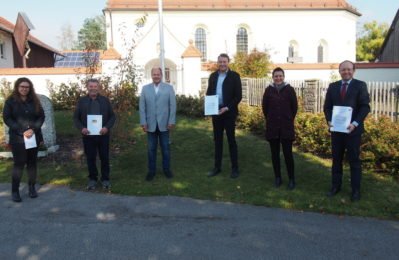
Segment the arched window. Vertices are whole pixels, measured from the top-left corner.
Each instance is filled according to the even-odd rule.
[[[237,53],[239,52],[248,53],[248,34],[246,29],[242,27],[240,27],[237,32],[236,39],[237,49]]]
[[[295,40],[291,40],[289,43],[288,49],[288,53],[287,62],[293,63],[302,62],[302,57],[299,57],[299,45]]]
[[[328,58],[327,59],[328,46],[327,42],[324,40],[320,40],[317,50],[317,62],[320,63],[327,62]]]
[[[200,50],[202,54],[202,58],[201,59],[202,61],[206,61],[207,59],[207,48],[206,33],[204,29],[202,28],[197,28],[195,32],[195,46]]]
[[[324,61],[324,47],[320,44],[319,44],[317,52],[318,53],[317,57],[318,63],[323,63]]]
[[[289,58],[293,58],[294,57],[295,49],[294,45],[292,44],[290,44],[289,47],[288,52],[288,56]]]

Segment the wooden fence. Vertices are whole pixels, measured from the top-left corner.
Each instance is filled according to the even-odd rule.
[[[399,122],[399,82],[367,82],[370,98],[371,114],[377,119],[381,114],[390,117],[392,121]],[[305,110],[310,110],[317,113],[323,111],[323,106],[326,92],[330,82],[326,81],[310,80],[295,80],[287,82],[295,89],[297,96],[301,98],[305,104]],[[270,79],[258,79],[242,78],[243,92],[243,102],[253,106],[261,106],[263,94],[265,89],[270,83]]]

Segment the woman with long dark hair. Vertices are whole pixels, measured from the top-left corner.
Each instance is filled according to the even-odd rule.
[[[284,81],[285,77],[284,69],[278,67],[273,70],[272,75],[273,83],[266,88],[264,93],[262,105],[263,111],[266,121],[266,138],[269,142],[271,151],[273,168],[275,176],[275,186],[279,187],[282,183],[280,164],[280,144],[281,144],[284,156],[289,179],[287,188],[291,190],[295,188],[294,161],[292,151],[292,145],[295,138],[294,121],[298,108],[297,98],[294,88]]]
[[[43,109],[35,92],[33,84],[28,78],[18,78],[14,84],[14,88],[12,93],[6,100],[3,111],[3,119],[5,123],[9,128],[9,144],[11,145],[14,163],[12,173],[12,200],[18,203],[22,201],[19,191],[19,187],[23,169],[26,164],[27,168],[29,189],[29,197],[34,198],[38,197],[35,187],[37,172],[37,157],[39,144],[43,142],[43,138],[41,128],[45,118]],[[25,143],[31,143],[35,141],[37,147],[31,148]],[[34,138],[37,140],[30,140]]]

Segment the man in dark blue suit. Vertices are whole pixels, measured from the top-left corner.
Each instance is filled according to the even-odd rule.
[[[332,186],[327,195],[331,197],[338,193],[341,189],[343,169],[343,160],[346,149],[348,161],[350,165],[351,179],[351,185],[352,189],[351,200],[354,201],[360,200],[360,186],[362,170],[361,168],[360,153],[361,135],[364,130],[364,121],[370,110],[369,104],[370,100],[366,83],[362,81],[353,78],[355,70],[355,64],[350,61],[344,61],[339,66],[339,70],[342,80],[330,84],[326,94],[324,106],[324,114],[330,128],[331,126],[332,114],[334,106],[347,106],[352,108],[352,117],[350,123],[347,128],[349,133],[335,132],[331,131],[332,153],[333,160],[332,167]]]
[[[225,129],[229,145],[232,172],[230,177],[234,179],[239,177],[238,164],[238,151],[235,136],[235,124],[238,114],[238,105],[242,98],[242,88],[240,76],[237,72],[230,70],[228,66],[230,59],[228,55],[223,53],[218,56],[218,70],[212,73],[209,78],[206,95],[217,95],[219,100],[219,114],[212,116],[213,129],[215,146],[215,160],[214,167],[208,174],[209,178],[218,175],[221,171],[223,148],[223,133]]]

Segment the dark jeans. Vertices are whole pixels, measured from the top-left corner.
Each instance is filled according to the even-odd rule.
[[[347,154],[347,158],[349,162],[351,175],[351,181],[352,191],[360,191],[360,186],[362,170],[361,168],[360,153],[361,135],[350,135],[343,133],[332,132],[331,134],[333,163],[332,164],[332,186],[336,188],[340,188],[342,184],[343,166],[343,162],[345,151],[346,150]]]
[[[271,151],[273,168],[275,176],[276,177],[281,177],[280,155],[280,144],[282,145],[284,157],[288,175],[290,179],[294,179],[295,178],[294,173],[294,161],[292,151],[292,145],[293,141],[292,140],[282,139],[273,139],[269,141]]]
[[[162,155],[162,163],[163,171],[166,172],[170,171],[170,154],[169,135],[169,131],[161,132],[160,132],[158,128],[157,128],[155,132],[147,132],[148,142],[148,169],[149,173],[155,175],[156,171],[156,162],[158,142],[158,138],[160,144]]]
[[[101,163],[101,181],[109,180],[110,169],[109,162],[109,141],[110,135],[97,135],[95,136],[83,136],[82,140],[83,140],[84,149],[87,161],[88,169],[89,173],[88,178],[91,180],[97,181],[98,172],[96,162],[97,150],[99,155]]]
[[[238,150],[236,141],[235,136],[235,126],[236,116],[229,113],[231,112],[227,112],[219,116],[212,116],[213,130],[214,135],[215,151],[215,168],[221,169],[223,150],[223,134],[225,129],[229,146],[231,165],[232,169],[238,169]]]
[[[12,144],[11,147],[12,147],[13,161],[14,161],[12,175],[12,192],[18,191],[20,182],[25,165],[27,166],[28,180],[29,184],[35,184],[37,175],[37,159],[38,149],[34,148],[26,150],[24,143],[20,144]]]

